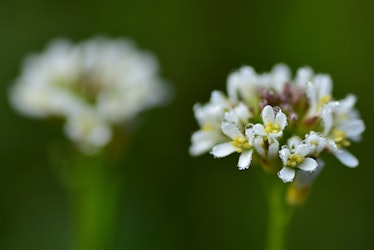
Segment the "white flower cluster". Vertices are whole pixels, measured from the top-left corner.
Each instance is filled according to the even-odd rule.
[[[349,167],[354,167],[358,166],[358,160],[344,148],[349,146],[351,141],[359,141],[365,126],[354,106],[356,99],[352,94],[337,102],[331,97],[332,83],[330,76],[323,74],[315,74],[309,67],[301,68],[297,71],[296,77],[292,80],[289,68],[281,64],[275,66],[270,73],[258,74],[250,67],[244,67],[229,75],[227,82],[227,96],[219,91],[213,91],[209,103],[202,105],[197,103],[194,107],[195,115],[201,129],[192,134],[191,155],[199,155],[209,151],[216,157],[224,157],[235,152],[240,154],[238,164],[240,170],[249,168],[253,159],[260,163],[271,166],[283,182],[294,182],[299,186],[308,185],[323,164],[319,157],[321,153],[332,153],[344,164]]]
[[[20,77],[16,81],[10,92],[10,100],[14,108],[26,115],[39,118],[52,117],[60,117],[66,119],[65,130],[66,135],[73,141],[86,153],[93,153],[109,143],[113,133],[112,126],[132,121],[138,113],[153,106],[158,105],[168,99],[168,89],[163,80],[158,77],[158,63],[151,54],[138,50],[132,42],[124,39],[111,40],[104,38],[94,38],[75,45],[64,39],[58,39],[51,42],[43,53],[29,56],[25,60]]]

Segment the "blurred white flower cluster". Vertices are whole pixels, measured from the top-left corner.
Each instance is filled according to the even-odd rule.
[[[41,118],[52,117],[60,117],[66,120],[64,127],[65,133],[71,140],[75,142],[84,153],[93,153],[108,144],[111,139],[114,126],[132,121],[141,111],[164,102],[168,99],[169,90],[166,84],[158,75],[158,63],[151,54],[138,50],[132,42],[124,39],[111,40],[106,38],[98,37],[80,43],[76,45],[65,39],[58,39],[51,42],[43,53],[28,56],[24,62],[20,76],[12,87],[10,93],[10,98],[12,106],[25,115]]]
[[[323,165],[320,155],[326,153],[334,154],[344,165],[355,168],[358,164],[358,160],[346,150],[351,141],[359,141],[365,126],[354,106],[356,99],[352,94],[341,100],[334,100],[331,94],[332,88],[332,82],[330,76],[325,74],[315,74],[310,67],[299,68],[295,78],[291,78],[290,70],[287,66],[279,64],[274,67],[270,73],[257,74],[253,68],[245,66],[229,75],[227,82],[227,97],[223,92],[213,91],[209,103],[202,105],[197,103],[194,107],[194,112],[201,129],[192,134],[192,144],[189,151],[193,155],[199,155],[209,151],[216,157],[224,157],[233,153],[239,153],[238,166],[240,170],[249,168],[251,164],[260,164],[268,171],[276,173],[283,182],[292,182],[301,188],[309,185]]]

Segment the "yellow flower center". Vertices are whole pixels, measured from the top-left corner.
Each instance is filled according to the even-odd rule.
[[[296,167],[296,166],[304,161],[304,157],[298,154],[291,154],[288,159],[287,164],[288,166],[292,167]]]
[[[346,139],[346,133],[338,129],[334,129],[332,132],[333,136],[334,136],[334,140],[338,148],[345,147],[349,146],[350,144],[349,140]]]
[[[245,137],[236,137],[231,141],[231,145],[233,145],[236,149],[237,152],[240,153],[251,148],[251,146],[248,141]]]
[[[280,128],[279,124],[268,122],[265,127],[265,132],[269,134],[270,133],[278,133],[280,132]]]
[[[326,103],[330,102],[332,98],[331,97],[330,95],[326,95],[321,97],[317,106],[317,110],[324,106]]]
[[[202,130],[206,132],[208,132],[212,130],[212,126],[209,124],[205,124],[201,127],[201,131]]]

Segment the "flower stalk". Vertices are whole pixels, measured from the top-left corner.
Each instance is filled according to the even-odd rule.
[[[116,175],[115,169],[105,163],[99,155],[90,159],[84,159],[77,157],[72,170],[72,184],[68,190],[71,201],[72,207],[74,234],[73,245],[72,249],[77,250],[81,249],[100,250],[113,249],[115,240],[116,232],[121,182],[121,178]]]
[[[75,250],[87,249],[94,250],[102,250],[113,249],[115,244],[122,186],[123,181],[122,176],[122,168],[119,167],[120,158],[115,158],[107,151],[89,156],[81,154],[77,149],[67,148],[61,143],[52,145],[49,151],[50,161],[56,173],[66,191],[70,204],[72,241],[70,249]]]
[[[285,185],[277,181],[273,181],[273,186],[269,188],[267,196],[269,211],[267,234],[266,243],[266,250],[282,250],[286,249],[287,230],[292,216],[293,211],[292,207],[288,205],[285,199]]]

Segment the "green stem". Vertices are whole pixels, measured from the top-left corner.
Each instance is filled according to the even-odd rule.
[[[284,250],[285,246],[287,233],[287,229],[289,224],[292,213],[293,208],[286,204],[285,197],[285,189],[287,186],[279,180],[273,180],[273,186],[269,190],[268,195],[269,209],[268,228],[268,232],[266,246],[266,250]]]
[[[103,250],[114,249],[118,219],[118,212],[122,180],[121,169],[117,166],[121,159],[115,155],[104,152],[89,156],[82,154],[64,143],[56,142],[49,147],[49,155],[51,164],[61,182],[66,189],[68,197],[70,200],[73,226],[72,230],[73,241],[70,249],[75,250]]]
[[[71,171],[71,185],[69,190],[71,199],[73,217],[74,235],[73,250],[106,250],[114,248],[113,244],[115,239],[117,222],[120,184],[120,180],[115,174],[113,166],[105,164],[108,163],[101,157],[94,157],[76,156]]]

